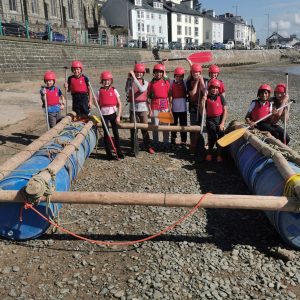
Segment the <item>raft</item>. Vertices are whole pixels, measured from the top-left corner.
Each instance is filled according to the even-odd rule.
[[[28,159],[12,171],[0,181],[0,189],[5,190],[20,190],[26,186],[32,178],[48,168],[49,164],[62,152],[65,146],[70,144],[76,136],[80,135],[82,130],[86,124],[82,121],[68,124],[57,136],[53,138],[36,152]],[[50,224],[39,217],[36,213],[29,209],[24,209],[24,204],[20,203],[0,203],[0,235],[5,238],[18,241],[32,239],[36,238],[43,234],[49,228]],[[65,164],[50,181],[49,184],[53,186],[55,191],[69,191],[71,186],[72,181],[76,178],[82,167],[84,162],[93,150],[96,144],[96,130],[93,126],[81,143],[67,159]],[[43,214],[53,219],[57,217],[62,205],[59,203],[51,203],[41,202],[34,207]]]
[[[291,174],[300,174],[299,157],[298,155],[291,160],[287,158],[274,162],[274,153],[286,153],[295,153],[291,149],[272,137],[262,137],[258,138],[251,133],[247,132],[243,137],[237,140],[228,146],[228,150],[234,161],[244,181],[252,193],[256,195],[271,196],[283,196],[287,177],[283,173],[280,168],[290,169]],[[295,249],[300,250],[300,213],[281,211],[264,211],[269,220],[283,240],[290,246]],[[273,153],[271,155],[264,155],[264,147],[268,148],[267,152]],[[255,138],[256,142],[252,142]],[[270,149],[274,148],[274,152]],[[293,155],[288,156],[293,157]],[[281,166],[283,164],[286,166]]]

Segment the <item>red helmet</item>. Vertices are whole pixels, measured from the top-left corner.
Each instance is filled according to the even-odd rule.
[[[197,72],[202,72],[202,68],[201,65],[197,64],[193,64],[191,67],[191,71],[196,73]]]
[[[162,71],[164,72],[165,70],[165,66],[161,64],[157,64],[155,65],[154,65],[153,69],[153,73],[155,70]]]
[[[220,68],[216,65],[211,65],[209,68],[209,73],[220,73]]]
[[[221,82],[217,79],[211,79],[208,84],[208,87],[211,87],[212,86],[220,88],[221,86]]]
[[[142,64],[137,63],[136,65],[135,63],[134,72],[145,73],[145,66]]]
[[[100,76],[100,80],[102,81],[103,80],[109,80],[111,79],[112,81],[113,77],[111,72],[106,70],[107,71],[103,71]]]
[[[184,75],[185,71],[184,68],[180,67],[176,67],[178,68],[175,68],[174,73],[174,75]]]
[[[72,61],[71,68],[81,68],[81,71],[83,69],[82,64],[80,61]]]
[[[44,75],[44,82],[47,80],[52,80],[56,81],[56,74],[52,71],[46,71]]]
[[[274,90],[274,94],[276,92],[282,93],[285,93],[286,91],[286,84],[282,83],[278,83]]]
[[[265,84],[263,84],[259,87],[257,95],[258,96],[260,91],[263,90],[267,90],[269,93],[270,94],[272,90],[270,86],[271,85]]]

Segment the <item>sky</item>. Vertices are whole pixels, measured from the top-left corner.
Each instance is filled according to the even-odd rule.
[[[269,28],[269,37],[273,32],[277,32],[284,37],[290,37],[290,34],[297,34],[297,36],[300,40],[300,0],[249,0],[245,1],[217,0],[212,1],[206,0],[199,0],[202,4],[202,8],[207,10],[212,9],[216,12],[217,15],[223,14],[227,12],[240,16],[250,25],[252,19],[252,23],[256,31],[257,38],[260,39],[260,44],[263,46],[268,35],[268,26]]]

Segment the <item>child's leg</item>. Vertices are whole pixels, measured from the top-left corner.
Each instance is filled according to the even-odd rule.
[[[174,126],[177,126],[179,117],[179,113],[175,112],[173,112],[174,123],[170,125]],[[171,144],[175,144],[176,142],[176,140],[177,132],[171,132]]]
[[[139,122],[146,124],[148,124],[148,112],[146,111],[142,111],[144,112],[137,112],[137,114]],[[150,139],[149,134],[147,130],[141,130],[142,132],[144,145],[147,150],[150,146]]]
[[[103,132],[104,130],[104,146],[106,153],[108,156],[112,156],[109,137],[108,134],[104,128]],[[103,117],[107,128],[109,131],[109,116],[105,115]]]
[[[159,110],[158,112],[158,110],[154,110],[152,111],[151,124],[157,126],[159,125],[159,119],[157,118]],[[158,135],[158,131],[153,131],[152,136],[153,134],[153,141],[154,143],[158,143],[159,140]]]
[[[52,128],[57,124],[57,114],[59,113],[48,113],[48,117],[49,127]]]
[[[131,146],[132,150],[134,146],[134,130],[132,129],[130,129],[130,134]],[[134,121],[134,116],[133,111],[130,110],[130,123],[133,123]]]
[[[180,112],[179,115],[179,120],[180,126],[187,126],[187,112]],[[182,132],[180,133],[181,139],[181,143],[186,143],[187,139],[187,132]]]
[[[217,140],[217,125],[214,119],[215,118],[207,118],[206,120],[206,124],[208,139],[208,148],[210,152],[212,151]]]

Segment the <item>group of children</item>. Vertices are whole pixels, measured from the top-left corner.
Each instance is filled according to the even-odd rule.
[[[187,59],[190,66],[190,71],[186,80],[184,79],[185,69],[178,66],[174,71],[174,79],[170,80],[166,75],[165,62],[155,64],[153,68],[153,79],[149,82],[144,79],[145,65],[136,62],[133,70],[128,75],[125,88],[130,106],[130,121],[134,123],[134,115],[137,122],[148,124],[148,116],[150,116],[152,125],[166,125],[159,120],[159,112],[172,112],[175,122],[169,125],[175,126],[179,124],[185,127],[188,123],[188,110],[190,118],[190,125],[200,125],[201,131],[190,133],[190,153],[197,155],[204,155],[206,161],[213,160],[213,149],[218,139],[224,135],[225,123],[228,115],[225,97],[225,87],[223,82],[217,78],[221,69],[216,65],[210,65],[209,70],[209,78],[203,78],[202,73],[202,68],[200,64],[194,64]],[[275,89],[274,98],[270,97],[271,93],[271,86],[264,84],[258,88],[258,98],[252,101],[246,116],[246,121],[250,126],[269,131],[277,138],[288,143],[289,137],[277,123],[280,119],[287,118],[287,110],[280,109],[288,100],[285,84],[278,84]],[[118,128],[122,112],[122,106],[119,93],[113,85],[113,77],[111,71],[103,71],[100,75],[101,86],[95,99],[108,129],[111,126],[114,137],[114,142],[108,132],[104,129],[104,143],[107,159],[114,159],[110,145],[113,141],[117,157],[123,159],[124,155],[121,149]],[[92,105],[93,94],[89,78],[83,74],[82,62],[73,60],[71,67],[72,74],[68,79],[64,86],[72,96],[72,109],[79,118],[85,118],[89,116]],[[47,105],[50,127],[54,126],[61,118],[60,111],[64,109],[65,99],[60,89],[55,86],[56,76],[54,72],[48,70],[44,75],[45,86],[41,90],[43,106]],[[187,148],[187,132],[180,132],[180,144],[176,143],[177,133],[163,131],[163,150],[179,146]],[[153,131],[153,143],[151,144],[148,130],[142,130],[144,148],[152,155],[157,150],[159,138],[158,131]],[[216,158],[217,162],[223,162],[221,149],[217,144],[217,153]],[[202,135],[205,118],[208,140],[207,146]],[[133,149],[134,133],[131,129],[131,144]],[[260,122],[254,123],[271,113],[270,117]]]

